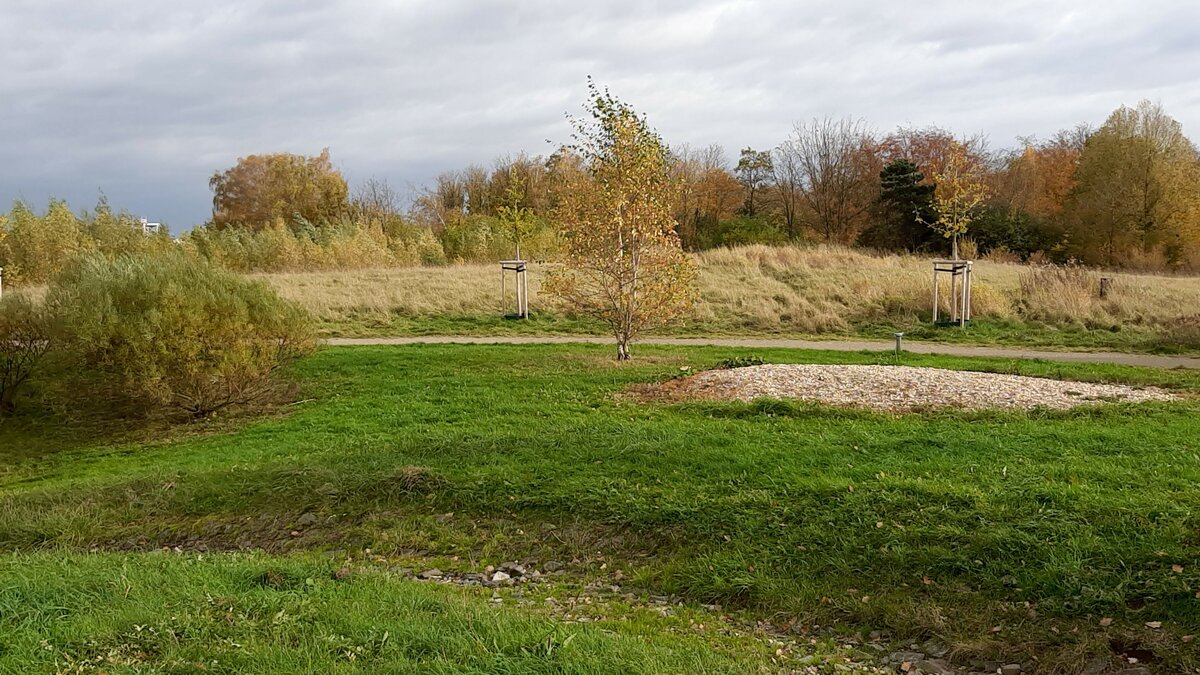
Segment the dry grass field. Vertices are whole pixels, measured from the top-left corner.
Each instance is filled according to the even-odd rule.
[[[932,283],[929,259],[913,256],[877,255],[842,247],[750,246],[698,253],[700,300],[684,332],[723,334],[872,334],[894,329],[917,330],[929,319]],[[1053,344],[1193,348],[1200,345],[1200,278],[1098,272],[1081,268],[1041,267],[983,260],[976,263],[974,293],[975,340],[992,341],[999,326],[1017,339],[1035,332],[1059,334],[1037,341]],[[490,265],[447,266],[261,275],[286,297],[307,307],[319,319],[326,334],[359,335],[410,332],[523,330],[496,320],[501,312],[498,267]],[[574,319],[555,299],[539,294],[544,265],[532,265],[530,274],[531,306],[540,318],[531,328],[555,333],[589,330],[589,324]],[[1106,298],[1098,297],[1099,277],[1112,276],[1114,285]],[[948,339],[964,339],[942,330]]]

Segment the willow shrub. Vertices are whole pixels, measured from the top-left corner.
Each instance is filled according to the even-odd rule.
[[[154,255],[128,255],[109,258],[93,255],[82,257],[61,274],[50,287],[46,301],[55,319],[55,349],[61,360],[58,381],[63,399],[79,408],[131,416],[164,413],[201,418],[232,405],[260,403],[275,396],[287,386],[279,371],[315,348],[315,338],[306,313],[280,298],[266,285],[217,268],[200,259],[182,254]]]
[[[44,307],[23,295],[10,294],[0,300],[0,414],[8,414],[15,410],[18,395],[37,373],[43,359],[51,344],[48,319]]]

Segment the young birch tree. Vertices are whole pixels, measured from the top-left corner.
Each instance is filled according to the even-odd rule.
[[[521,242],[532,234],[537,224],[537,219],[533,209],[523,205],[527,198],[525,184],[515,166],[509,169],[508,183],[505,192],[502,204],[497,208],[499,222],[503,231],[515,245],[515,259],[521,259]]]
[[[544,288],[581,312],[607,323],[617,342],[617,359],[630,359],[630,343],[643,331],[679,320],[693,303],[696,269],[681,248],[672,211],[675,200],[667,149],[661,139],[631,107],[589,83],[591,119],[573,119],[575,143],[562,151],[579,157],[578,169],[563,173],[554,216],[569,242],[563,267],[550,272]]]
[[[958,260],[958,239],[966,233],[974,220],[978,209],[988,196],[982,165],[971,158],[962,144],[956,143],[950,150],[942,169],[935,172],[936,188],[934,202],[936,219],[928,225],[952,241],[952,259]]]

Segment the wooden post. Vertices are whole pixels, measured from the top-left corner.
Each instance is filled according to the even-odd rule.
[[[528,292],[528,279],[527,266],[522,266],[526,268],[522,272],[523,294],[523,299],[522,314],[523,318],[528,318],[529,313]]]
[[[937,264],[934,262],[933,282],[934,286],[933,291],[933,305],[932,320],[935,326],[938,322],[939,310],[939,284]]]
[[[966,305],[965,309],[967,322],[971,320],[972,287],[971,283],[972,279],[973,266],[973,262],[968,262],[966,269]]]
[[[525,266],[520,264],[518,273],[519,277],[518,281],[520,290],[518,305],[518,314],[522,319],[527,318],[527,288]]]
[[[952,265],[951,268],[951,322],[958,322],[960,317],[961,310],[959,301],[960,289],[960,280],[956,265]]]
[[[960,328],[965,328],[967,309],[967,297],[969,285],[968,283],[969,275],[968,268],[964,265],[961,272],[963,278],[960,283],[961,287],[960,289],[961,299],[959,317],[959,322]]]

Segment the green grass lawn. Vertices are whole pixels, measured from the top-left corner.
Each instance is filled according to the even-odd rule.
[[[84,658],[134,638],[135,624],[157,627],[144,650],[148,662],[167,670],[214,652],[232,669],[256,653],[288,666],[340,663],[338,638],[401,671],[416,664],[484,672],[621,670],[635,661],[682,672],[765,665],[768,653],[746,643],[709,655],[694,635],[680,636],[644,620],[611,632],[587,630],[560,651],[544,653],[560,623],[526,608],[491,614],[487,598],[371,572],[334,584],[321,552],[470,571],[512,559],[563,560],[571,583],[616,583],[639,594],[675,594],[695,605],[717,603],[745,626],[761,620],[798,635],[883,633],[895,646],[935,637],[952,645],[951,658],[1035,662],[1038,670],[1070,672],[1092,659],[1132,653],[1166,673],[1200,668],[1192,636],[1200,630],[1200,403],[1117,405],[1073,412],[880,414],[787,403],[652,405],[621,399],[623,388],[751,352],[774,362],[891,363],[879,354],[642,347],[632,363],[616,365],[605,346],[516,346],[424,346],[327,349],[298,367],[306,400],[262,421],[219,420],[204,427],[100,437],[96,431],[29,416],[0,424],[0,550],[0,665]],[[909,356],[903,363],[1170,386],[1193,395],[1200,387],[1200,373],[1072,364]],[[281,594],[246,581],[273,564],[315,584]],[[252,620],[228,628],[208,596],[227,598]],[[178,615],[184,637],[161,637]],[[215,553],[236,549],[263,549],[250,557]],[[178,545],[186,554],[144,553]],[[268,625],[280,609],[291,624]],[[120,598],[122,577],[136,590]],[[443,651],[426,649],[446,635]],[[389,615],[389,605],[416,608]],[[38,652],[41,634],[55,637]]]

